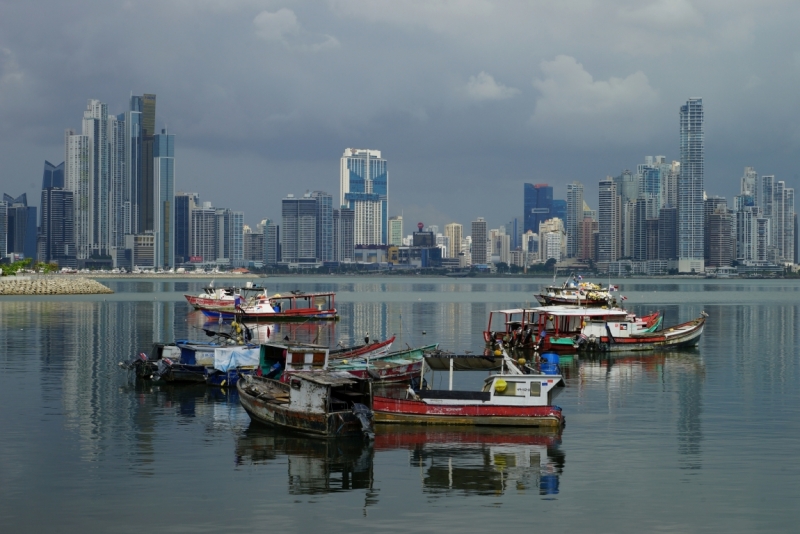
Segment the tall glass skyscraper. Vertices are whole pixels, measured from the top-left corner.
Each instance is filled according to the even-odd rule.
[[[539,224],[552,217],[551,213],[553,208],[553,188],[546,184],[536,184],[524,183],[524,232],[531,231],[538,234]]]
[[[344,151],[340,165],[340,207],[347,207],[355,212],[355,245],[388,244],[388,172],[387,161],[381,157],[381,152],[377,150],[348,148]]]
[[[680,109],[680,172],[678,184],[678,255],[680,272],[704,272],[704,154],[703,109],[702,98],[691,98]]]
[[[174,135],[166,133],[163,129],[161,134],[154,136],[153,149],[154,162],[153,162],[155,198],[153,212],[153,232],[155,236],[155,245],[154,258],[156,267],[169,269],[175,267],[175,206]]]

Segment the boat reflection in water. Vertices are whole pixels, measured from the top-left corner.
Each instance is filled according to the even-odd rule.
[[[288,466],[289,495],[308,495],[367,489],[365,507],[377,503],[377,491],[373,487],[373,448],[368,440],[356,439],[326,440],[310,437],[306,437],[284,430],[256,424],[252,424],[236,437],[236,462],[237,466],[265,464],[282,461],[285,456]]]
[[[704,373],[704,363],[698,348],[689,350],[677,351],[630,353],[621,353],[614,355],[593,357],[584,355],[570,359],[562,358],[559,365],[566,371],[568,385],[576,385],[580,386],[598,382],[610,383],[615,384],[636,381],[642,379],[658,379],[666,372],[676,375],[691,376],[697,375],[702,377]]]
[[[559,448],[561,441],[561,430],[552,428],[529,429],[478,427],[467,429],[446,429],[422,426],[410,426],[377,425],[376,429],[375,448],[378,453],[385,450],[406,449],[410,450],[410,465],[422,470],[423,491],[435,494],[459,493],[466,495],[500,495],[509,490],[519,491],[537,491],[541,495],[554,495],[559,493],[559,479],[564,467],[565,455]]]

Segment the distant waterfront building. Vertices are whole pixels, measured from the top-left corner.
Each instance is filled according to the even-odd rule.
[[[3,201],[6,205],[6,254],[19,254],[35,262],[37,257],[37,242],[38,238],[37,223],[37,208],[27,204],[27,195],[24,193],[16,198],[3,194]]]
[[[659,213],[658,232],[658,260],[676,260],[678,252],[677,242],[678,216],[676,207],[666,207],[661,209]]]
[[[76,262],[73,226],[74,222],[73,205],[73,192],[68,190],[64,189],[64,163],[57,166],[45,161],[41,199],[41,224],[39,230],[39,260],[49,263],[54,262],[63,267],[76,267]]]
[[[539,223],[550,218],[553,207],[553,188],[547,184],[536,184],[524,183],[524,223],[523,232],[530,230],[534,232],[538,232]]]
[[[318,261],[325,262],[333,261],[334,256],[333,225],[333,196],[323,191],[315,191],[310,195],[317,200],[317,210],[316,247],[317,245],[316,256]]]
[[[487,223],[483,217],[479,217],[477,220],[472,222],[471,230],[472,250],[471,248],[472,265],[483,265],[488,263],[487,247],[489,246],[487,235]]]
[[[175,263],[180,264],[188,262],[191,254],[191,211],[196,208],[199,202],[199,197],[197,193],[188,193],[178,192],[175,197]]]
[[[578,254],[580,239],[579,225],[584,219],[583,211],[584,201],[584,194],[583,185],[579,182],[575,181],[567,185],[567,204],[565,220],[565,227],[567,235],[567,257],[576,257]]]
[[[265,263],[265,236],[263,232],[263,228],[259,228],[260,231],[252,231],[249,227],[245,225],[244,236],[244,262],[256,262]]]
[[[301,197],[295,197],[291,194],[282,200],[282,228],[281,243],[282,263],[317,263],[316,254],[317,200],[308,193]]]
[[[705,266],[717,268],[730,266],[734,255],[732,237],[733,219],[724,200],[717,197],[706,200],[705,257]]]
[[[621,242],[621,200],[617,193],[617,184],[610,176],[599,183],[598,215],[598,227],[599,233],[598,237],[597,262],[610,262],[615,261],[620,258]]]
[[[280,248],[280,227],[273,220],[267,220],[264,228],[265,236],[264,240],[265,248],[265,265],[276,265],[281,261]]]
[[[596,261],[597,257],[595,243],[598,231],[598,222],[591,217],[584,217],[579,224],[578,245],[576,257],[581,260],[589,260]]]
[[[217,257],[217,220],[216,209],[212,207],[211,202],[203,202],[201,206],[196,207],[191,210],[191,233],[190,248],[191,252],[189,261],[199,263],[207,263],[214,262]]]
[[[355,217],[355,245],[388,244],[388,170],[387,161],[381,157],[381,151],[377,150],[348,148],[344,151],[340,166],[340,194],[339,205],[353,210]]]
[[[704,183],[704,153],[703,106],[701,98],[691,98],[680,109],[680,172],[678,186],[678,267],[680,272],[704,272],[704,207],[703,203]]]
[[[335,209],[333,217],[334,223],[334,261],[347,263],[355,261],[355,251],[354,234],[355,214],[353,209],[341,208],[343,209]]]
[[[154,260],[156,268],[170,269],[175,267],[175,171],[174,148],[175,136],[163,130],[161,134],[153,136],[153,171],[154,203],[153,216],[154,252]]]
[[[540,261],[545,262],[549,259],[554,259],[559,263],[566,255],[567,245],[566,234],[562,220],[558,218],[552,218],[540,223],[539,228],[539,257]]]
[[[403,245],[402,241],[403,237],[403,216],[393,216],[395,217],[390,217],[388,222],[389,228],[389,245],[399,246]]]
[[[461,245],[463,237],[463,225],[456,223],[450,223],[445,226],[445,236],[447,236],[449,240],[448,258],[457,259],[462,252]]]

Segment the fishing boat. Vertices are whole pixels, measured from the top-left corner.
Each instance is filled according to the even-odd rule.
[[[258,293],[254,296],[245,294],[244,303],[233,312],[214,309],[200,308],[203,313],[210,317],[220,317],[230,319],[236,317],[239,322],[254,322],[265,321],[269,322],[286,321],[325,320],[338,320],[339,316],[335,307],[335,293],[329,292],[306,293],[301,291],[293,291],[286,295],[277,294],[269,296],[266,289],[258,289]]]
[[[544,306],[539,308],[498,310],[490,312],[489,323],[484,338],[489,348],[502,341],[512,350],[520,349],[541,352],[575,353],[580,352],[607,352],[682,348],[696,345],[699,341],[707,315],[704,311],[701,316],[691,321],[663,329],[663,316],[657,311],[641,317],[619,308],[610,309],[591,307],[565,306]]]
[[[208,287],[204,288],[203,293],[197,295],[183,294],[190,305],[196,309],[212,311],[233,313],[237,307],[242,305],[244,301],[239,289],[233,287],[219,288],[214,288],[213,283]]]
[[[292,374],[286,382],[255,376],[244,376],[236,385],[241,404],[253,421],[285,428],[318,437],[329,438],[365,436],[373,439],[372,412],[369,407],[370,394],[368,381],[360,380],[346,373],[320,370],[315,372]]]
[[[590,307],[617,307],[617,300],[613,293],[615,286],[602,287],[598,284],[587,282],[578,281],[574,279],[566,281],[562,286],[547,286],[538,294],[534,296],[540,304],[544,306],[555,305],[574,305]]]
[[[180,351],[180,356],[176,358],[162,357],[158,362],[158,368],[153,378],[169,382],[201,382],[211,386],[233,386],[241,376],[258,372],[259,354],[259,346],[254,344],[228,345],[210,342],[179,340],[175,342]]]
[[[429,390],[422,389],[407,391],[406,398],[391,397],[377,393],[373,393],[373,409],[376,423],[434,424],[481,426],[513,426],[558,427],[564,424],[561,408],[553,405],[553,401],[566,385],[556,363],[551,360],[546,368],[537,371],[527,366],[522,366],[512,360],[502,346],[503,365],[499,373],[487,376],[481,391]],[[551,356],[557,362],[557,356]]]
[[[330,359],[337,359],[368,358],[373,358],[385,355],[389,352],[397,336],[393,336],[383,341],[374,341],[370,342],[368,335],[364,344],[347,347],[340,347],[330,351]]]
[[[175,343],[170,343],[156,342],[149,353],[140,353],[130,361],[119,362],[119,365],[122,369],[134,371],[137,378],[146,379],[151,379],[158,373],[158,362],[163,358],[180,358],[180,350]]]
[[[410,381],[413,377],[418,376],[422,368],[425,354],[438,348],[438,343],[415,348],[409,348],[376,356],[367,355],[348,360],[340,359],[330,361],[328,365],[329,370],[344,371],[360,378],[370,378],[376,381],[387,382],[397,382]]]

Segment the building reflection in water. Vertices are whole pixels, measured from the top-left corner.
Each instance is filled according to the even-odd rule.
[[[410,466],[420,469],[423,489],[430,494],[501,495],[510,490],[519,492],[534,491],[541,495],[554,495],[559,493],[560,476],[564,469],[565,455],[559,448],[561,441],[561,430],[547,429],[474,427],[454,429],[382,425],[376,430],[375,451],[406,449],[410,451]]]
[[[359,439],[339,440],[328,440],[303,436],[267,426],[252,423],[236,436],[235,454],[237,466],[267,464],[283,460],[287,461],[288,492],[293,495],[309,495],[365,489],[365,507],[378,503],[378,490],[374,488],[374,476],[373,472],[374,452],[372,445],[368,441]]]

